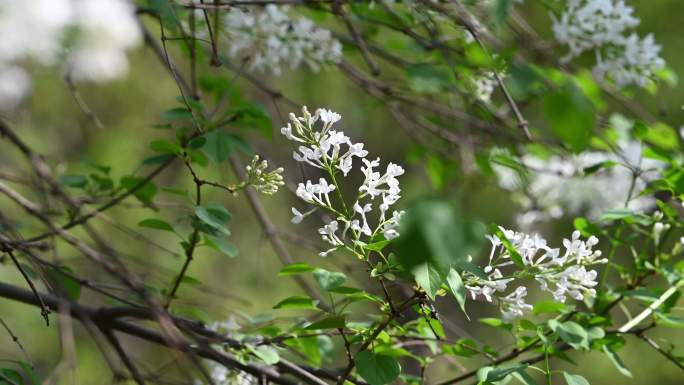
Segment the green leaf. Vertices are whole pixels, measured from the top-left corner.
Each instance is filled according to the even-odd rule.
[[[181,282],[185,284],[192,285],[201,285],[201,281],[198,279],[193,277],[186,274],[181,278]]]
[[[142,178],[131,176],[123,176],[120,182],[122,187],[129,191],[138,188],[133,194],[137,199],[146,204],[151,204],[154,197],[156,195],[157,189],[156,185],[149,181],[146,181]],[[137,186],[143,184],[139,187]]]
[[[506,367],[491,367],[487,366],[479,369],[477,373],[478,380],[485,383],[493,383],[504,379],[513,373],[523,371],[529,366],[525,364],[519,364],[514,366]]]
[[[593,106],[591,102],[574,82],[566,80],[559,90],[549,94],[544,100],[543,105],[545,116],[552,129],[556,136],[569,145],[574,152],[579,152],[585,149],[589,145],[592,133],[595,126],[595,114]]]
[[[382,385],[387,384],[395,380],[401,372],[401,365],[393,358],[385,355],[377,354],[367,351],[363,351],[356,354],[355,361],[358,374],[371,385]]]
[[[236,136],[224,132],[220,130],[215,130],[205,135],[206,141],[201,149],[214,161],[218,163],[226,161],[234,151],[237,143]]]
[[[273,365],[279,362],[280,358],[278,353],[273,347],[266,345],[260,345],[255,347],[250,345],[247,345],[250,351],[256,356],[267,364],[269,365]]]
[[[150,218],[141,221],[137,224],[141,227],[149,228],[166,231],[175,232],[173,226],[166,222],[162,220],[154,218]]]
[[[499,238],[507,252],[511,260],[519,267],[523,269],[526,267],[523,261],[522,257],[510,241],[506,237],[503,231],[499,228],[495,228],[494,231],[495,235]]]
[[[580,217],[574,219],[573,223],[575,228],[581,232],[582,236],[587,237],[593,235],[597,236],[602,233],[601,229],[596,225],[590,222],[586,218]]]
[[[672,316],[663,314],[659,312],[655,312],[654,314],[657,320],[657,324],[660,325],[671,328],[684,328],[684,319],[677,317]]]
[[[32,366],[27,363],[23,361],[22,360],[19,364],[19,365],[29,381],[27,385],[39,385],[43,384],[43,380],[39,374],[34,370]]]
[[[447,277],[447,282],[450,289],[452,293],[458,302],[461,309],[468,319],[469,318],[465,309],[466,299],[466,289],[461,277],[455,269],[451,268]]]
[[[553,319],[548,322],[549,326],[553,331],[558,333],[561,339],[576,349],[582,348],[589,349],[589,342],[590,340],[589,335],[586,329],[580,325],[572,321],[569,321],[561,323],[554,319]]]
[[[185,107],[176,107],[166,111],[161,114],[161,118],[168,121],[192,119],[192,112]]]
[[[599,171],[599,170],[613,167],[620,164],[614,161],[603,161],[588,167],[583,168],[583,172],[584,176],[588,176],[593,174]]]
[[[494,16],[495,25],[499,27],[504,25],[508,16],[510,7],[513,0],[496,0],[494,7]]]
[[[313,323],[304,328],[306,330],[313,330],[332,329],[345,328],[345,316],[341,315],[336,315],[321,320]]]
[[[499,328],[506,330],[510,330],[512,329],[512,325],[503,321],[503,320],[496,318],[482,318],[478,319],[479,322],[492,327]]]
[[[422,93],[431,93],[438,92],[446,88],[452,81],[453,77],[450,70],[444,66],[440,66],[424,63],[420,63],[409,66],[406,70],[409,85],[414,91]]]
[[[519,370],[521,371],[514,372],[512,375],[519,381],[525,385],[538,385],[538,382],[530,375],[525,371],[523,370]]]
[[[636,122],[634,130],[635,135],[638,139],[642,139],[654,145],[667,150],[674,150],[679,148],[679,144],[677,132],[673,128],[662,122],[657,122],[651,125],[647,125],[642,122]]]
[[[279,271],[278,276],[283,276],[296,275],[312,271],[316,269],[307,263],[295,263],[288,265],[283,268]]]
[[[284,341],[285,344],[296,349],[312,364],[319,367],[322,363],[321,350],[321,346],[319,346],[319,337],[330,338],[327,336],[311,336],[309,337],[301,337]]]
[[[341,286],[328,290],[332,293],[347,295],[364,293],[363,290],[356,288],[344,286]]]
[[[416,268],[425,269],[424,264],[428,263],[445,278],[450,268],[455,267],[462,269],[467,269],[467,256],[477,252],[484,237],[484,230],[481,224],[467,221],[454,206],[444,201],[432,199],[419,201],[410,206],[402,219],[400,227],[401,236],[394,241],[398,261],[406,271],[411,272]]]
[[[266,138],[272,138],[272,120],[267,108],[260,103],[246,102],[243,104],[228,111],[228,114],[232,115],[234,120],[233,124],[236,126],[251,129],[255,129]]]
[[[443,281],[438,270],[431,263],[425,263],[414,268],[412,272],[416,282],[426,293],[434,301],[436,293],[440,288]]]
[[[376,242],[364,245],[363,248],[372,251],[382,251],[383,248],[391,242],[388,240],[384,240],[382,241]]]
[[[575,375],[567,373],[568,372],[563,372],[563,375],[567,384],[568,385],[590,385],[590,383],[583,377],[579,375]]]
[[[331,272],[324,269],[318,268],[313,271],[313,275],[315,279],[322,289],[329,291],[342,285],[343,285],[346,280],[345,274],[338,272]]]
[[[150,143],[150,147],[153,151],[158,152],[164,154],[180,154],[184,151],[178,144],[172,143],[166,140],[155,140]]]
[[[59,183],[65,186],[75,188],[82,188],[86,186],[88,182],[87,176],[81,175],[75,175],[61,175],[59,178]]]
[[[0,379],[0,385],[24,385],[23,379],[20,373],[14,369],[6,368],[0,368],[0,374],[12,382],[8,382]]]
[[[72,273],[71,269],[65,266],[61,268],[64,272],[57,269],[50,269],[45,271],[52,284],[53,288],[59,292],[63,292],[68,298],[77,303],[81,295],[82,287],[80,282],[65,273]]]
[[[603,345],[602,348],[604,352],[609,358],[613,364],[618,370],[622,374],[627,377],[631,378],[632,374],[630,370],[626,367],[621,359],[618,354],[614,351],[612,347],[608,345]]]
[[[479,349],[477,343],[471,339],[461,338],[453,345],[443,345],[442,348],[445,353],[451,354],[468,358],[478,354]]]
[[[317,309],[316,304],[318,302],[307,296],[291,296],[281,301],[272,308],[275,309]]]
[[[633,216],[634,212],[629,209],[615,209],[606,211],[600,218],[599,221],[610,221],[628,218]]]
[[[206,235],[205,240],[207,245],[215,250],[220,252],[232,258],[238,255],[238,248],[232,243],[223,237],[218,237]]]
[[[142,162],[143,164],[148,166],[161,164],[165,162],[174,157],[174,155],[170,154],[159,154],[161,155],[156,155],[145,158]]]
[[[533,306],[533,313],[536,315],[546,313],[559,313],[567,311],[568,306],[560,302],[552,301],[546,300],[548,301],[542,301],[536,302]]]
[[[546,88],[543,77],[536,68],[531,65],[519,63],[510,63],[507,70],[507,75],[504,80],[509,89],[514,99],[519,100],[526,99],[533,95],[541,94]]]
[[[190,106],[193,110],[200,111],[200,112],[204,109],[204,105],[200,101],[190,98],[184,97],[181,95],[175,96],[177,101],[182,104],[186,104]]]
[[[219,203],[212,202],[205,206],[197,206],[195,209],[196,216],[203,222],[226,235],[230,235],[230,231],[224,226],[233,216]]]
[[[210,324],[213,322],[213,318],[209,314],[202,310],[197,308],[183,308],[174,310],[180,315],[186,316],[193,319],[201,321],[206,324]]]

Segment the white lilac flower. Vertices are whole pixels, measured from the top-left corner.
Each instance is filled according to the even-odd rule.
[[[344,246],[344,242],[338,237],[337,232],[339,228],[339,224],[336,220],[332,220],[326,225],[318,229],[319,234],[321,234],[323,240],[332,245],[334,247],[318,254],[322,257],[326,257],[330,253],[340,247]]]
[[[243,372],[231,370],[227,369],[224,365],[212,361],[206,360],[209,374],[215,385],[254,385],[258,383],[257,379]],[[230,337],[234,335],[234,333],[241,329],[234,316],[231,315],[227,320],[213,323],[209,327],[210,330],[224,335]],[[194,384],[197,385],[203,385],[205,382],[199,379],[195,379]]]
[[[135,18],[135,7],[128,0],[73,0],[74,13],[78,30],[78,39],[69,56],[70,71],[75,79],[103,82],[112,80],[120,77],[127,73],[129,67],[126,51],[138,45],[141,41],[142,36],[138,22]]]
[[[559,254],[559,250],[550,248],[546,245],[546,240],[542,238],[537,234],[531,236],[527,234],[506,229],[500,226],[498,227],[516,251],[520,254],[523,264],[530,267],[543,266],[556,261]],[[503,247],[502,242],[496,235],[490,235],[489,238],[492,243],[492,251],[490,254],[490,267],[492,262],[492,257],[498,248],[499,253],[497,257],[505,259],[510,259],[510,255],[507,249]],[[510,265],[510,261],[505,263]]]
[[[13,65],[4,67],[0,67],[0,107],[3,107],[7,109],[12,109],[18,106],[23,99],[27,96],[30,90],[31,80],[30,76],[23,68]]]
[[[500,187],[507,191],[514,192],[513,197],[522,207],[522,214],[517,217],[518,227],[527,228],[538,222],[559,218],[565,215],[584,215],[594,221],[608,210],[622,208],[627,201],[627,208],[635,212],[647,210],[655,205],[655,199],[651,196],[638,194],[649,182],[658,178],[666,164],[660,161],[643,157],[643,143],[627,139],[627,134],[619,132],[620,138],[617,142],[615,153],[596,151],[587,151],[577,155],[555,156],[545,159],[527,153],[518,160],[528,171],[522,176],[516,170],[500,164],[492,164]],[[603,163],[616,164],[611,167],[606,167],[590,175],[585,175],[585,169]],[[633,177],[632,169],[640,169],[641,172],[630,189]],[[495,151],[493,157],[501,154]],[[611,123],[618,119],[613,117]],[[628,198],[630,191],[632,195]]]
[[[555,273],[541,274],[535,278],[539,282],[541,289],[552,293],[556,301],[565,302],[568,294],[576,300],[583,300],[586,296],[593,297],[597,294],[593,287],[597,285],[596,279],[598,274],[595,270],[588,270],[583,266],[573,265],[562,271]],[[555,285],[555,288],[550,287]]]
[[[660,45],[656,44],[652,34],[647,35],[644,39],[640,39],[636,34],[632,34],[619,44],[612,47],[607,47],[605,54],[597,56],[597,63],[593,70],[595,76],[599,79],[609,79],[613,81],[617,87],[621,88],[630,84],[635,84],[645,88],[653,77],[654,71],[665,67],[665,61],[658,55],[661,50]]]
[[[304,106],[302,117],[297,117],[293,114],[289,114],[291,122],[281,129],[281,133],[288,139],[296,142],[303,143],[293,154],[293,158],[299,162],[303,162],[320,169],[325,169],[333,167],[343,172],[344,176],[348,174],[352,167],[354,157],[363,158],[369,153],[363,147],[363,143],[352,143],[349,138],[342,132],[331,130],[332,125],[341,119],[340,115],[329,110],[317,109],[312,116]],[[319,131],[313,128],[319,120],[324,124]],[[294,124],[296,132],[291,131]]]
[[[487,104],[491,102],[491,97],[497,85],[497,81],[495,73],[491,71],[487,72],[472,79],[472,83],[474,90],[475,97],[479,100]]]
[[[27,59],[34,59],[42,64],[49,65],[55,62],[62,50],[60,38],[65,28],[73,22],[73,9],[71,0],[42,0],[24,1],[0,0],[0,33],[3,37],[0,41],[0,62],[7,63],[15,62]]]
[[[470,284],[465,285],[472,299],[474,300],[481,296],[488,302],[493,302],[493,296],[495,296],[497,292],[504,292],[507,288],[509,282],[513,281],[512,277],[504,279],[501,272],[498,268],[489,271],[488,280],[483,280],[477,277],[473,277]]]
[[[499,227],[500,232],[487,236],[492,245],[488,263],[484,269],[487,279],[469,272],[464,272],[465,286],[472,299],[480,297],[486,301],[498,303],[503,317],[508,321],[518,317],[531,308],[524,300],[528,288],[519,285],[513,292],[505,295],[510,283],[518,279],[533,278],[542,290],[551,293],[556,301],[565,302],[569,296],[577,300],[595,296],[596,292],[594,288],[597,284],[597,271],[587,267],[608,262],[605,258],[601,258],[601,251],[592,249],[599,243],[598,238],[592,236],[585,240],[581,240],[579,231],[573,232],[571,238],[563,240],[564,253],[560,253],[560,248],[549,248],[546,240],[537,234],[532,235]],[[504,242],[513,248],[520,257],[522,264],[515,262],[509,249],[505,247]]]
[[[209,375],[214,383],[217,385],[255,385],[259,383],[258,379],[244,372],[235,370],[229,370],[224,365],[208,360],[207,365],[209,368]],[[204,381],[195,378],[194,385],[201,385],[205,383]]]
[[[595,76],[600,79],[611,79],[619,88],[632,84],[644,87],[649,83],[654,71],[665,67],[665,62],[659,55],[661,47],[656,44],[651,34],[642,39],[635,33],[627,34],[640,23],[639,19],[633,16],[634,9],[621,0],[568,0],[566,9],[559,18],[554,18],[553,30],[557,40],[569,47],[569,53],[560,60],[566,62],[589,50],[594,53],[597,62],[594,68]]]
[[[607,44],[613,43],[621,39],[626,31],[637,26],[640,20],[632,15],[634,11],[632,7],[626,5],[623,0],[569,0],[566,8],[558,20],[554,18],[553,29],[555,36],[558,41],[567,45],[570,51],[562,61],[566,61],[578,56],[585,51],[595,49]]]
[[[525,298],[527,294],[527,288],[523,286],[519,286],[513,292],[506,296],[499,299],[501,314],[502,312],[502,317],[506,322],[523,316],[526,311],[532,310],[533,307],[525,302]]]
[[[47,66],[66,64],[66,70],[76,79],[95,81],[110,81],[125,74],[128,67],[126,52],[141,42],[141,33],[135,17],[135,7],[128,0],[42,0],[22,1],[0,0],[0,81],[0,108],[14,108],[29,92],[31,81],[29,74],[22,67],[29,62],[35,62]]]
[[[354,205],[354,211],[361,216],[363,222],[361,226],[357,223],[355,230],[360,232],[367,236],[371,236],[372,232],[369,225],[366,217],[366,213],[372,211],[372,204],[368,203],[362,206],[357,201]]]
[[[209,327],[209,329],[215,332],[223,334],[229,336],[242,328],[237,321],[235,316],[232,315],[226,320],[212,323]]]
[[[331,32],[318,26],[310,20],[301,16],[293,19],[288,13],[289,7],[270,4],[263,7],[254,7],[247,9],[232,7],[227,13],[224,19],[225,30],[227,35],[227,52],[230,57],[240,60],[248,60],[250,70],[269,71],[277,75],[281,72],[283,66],[294,69],[304,64],[314,71],[318,71],[324,64],[338,62],[342,55],[342,47],[339,41],[332,37]]]
[[[600,258],[603,253],[599,250],[593,250],[592,248],[597,245],[599,241],[598,238],[592,235],[585,241],[580,240],[580,232],[576,230],[572,233],[571,239],[563,239],[563,246],[567,249],[563,256],[558,258],[561,264],[568,262],[572,262],[580,264],[603,263],[604,261]]]
[[[298,209],[292,207],[292,223],[299,223],[316,208],[321,208],[335,215],[337,219],[318,230],[324,240],[333,245],[333,248],[320,254],[325,257],[332,251],[343,246],[355,247],[359,244],[378,241],[374,238],[382,234],[388,241],[399,236],[398,227],[403,211],[392,211],[390,216],[390,208],[399,200],[401,191],[397,177],[403,175],[405,171],[400,165],[388,163],[384,173],[376,170],[380,165],[380,159],[369,160],[363,143],[354,143],[341,131],[331,129],[341,118],[341,114],[325,109],[318,109],[312,114],[304,106],[300,117],[290,114],[290,122],[280,130],[287,139],[298,144],[298,150],[293,153],[293,157],[296,161],[308,164],[327,173],[330,179],[321,177],[317,184],[309,180],[298,184],[296,195],[305,202],[313,206],[313,210],[303,213]],[[341,174],[344,178],[354,169],[355,157],[362,160],[360,171],[364,178],[353,204],[348,205],[341,201],[343,194],[337,191],[338,187],[336,175]],[[348,245],[344,241],[351,236]],[[336,190],[336,196],[329,195]],[[335,234],[340,229],[340,235]]]
[[[385,238],[389,240],[397,238],[399,235],[398,228],[400,224],[400,220],[405,213],[405,211],[398,211],[394,210],[392,214],[392,217],[388,220],[382,225],[382,231]]]
[[[21,67],[22,61],[33,60],[44,65],[51,65],[55,63],[61,51],[61,42],[59,37],[72,20],[72,8],[69,0],[46,0],[24,1],[0,0],[0,60],[0,106],[4,109],[11,109],[17,106],[29,92],[31,84],[30,75]]]
[[[336,234],[337,230],[339,229],[339,225],[337,221],[333,220],[318,230],[319,234],[321,234],[323,239],[334,246],[342,246],[345,244],[341,240]]]
[[[370,196],[372,199],[383,194],[383,201],[387,200],[391,204],[399,198],[398,193],[400,192],[399,183],[396,177],[403,175],[404,171],[402,167],[392,163],[389,163],[384,174],[374,171],[375,167],[379,166],[379,157],[370,162],[366,159],[362,159],[365,167],[360,168],[364,175],[365,179],[359,191]]]
[[[335,186],[328,183],[324,178],[320,178],[318,184],[314,184],[309,180],[304,183],[299,183],[295,194],[301,199],[308,203],[326,207],[331,207],[331,203],[329,193],[335,190]]]
[[[293,214],[293,219],[292,217],[291,221],[293,224],[297,224],[301,223],[304,218],[304,214],[300,212],[300,211],[293,207],[292,206],[291,210]]]

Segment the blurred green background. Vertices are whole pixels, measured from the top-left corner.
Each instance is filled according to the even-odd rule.
[[[80,94],[105,127],[99,129],[82,113],[57,70],[33,67],[34,87],[32,96],[20,109],[4,115],[20,135],[63,173],[89,172],[88,162],[111,166],[114,180],[135,171],[140,176],[150,169],[140,163],[152,153],[147,144],[153,139],[171,139],[173,132],[151,128],[162,112],[176,105],[177,86],[154,55],[142,46],[131,55],[132,69],[126,79],[105,85],[77,84]],[[401,179],[403,196],[400,207],[422,196],[439,195],[464,207],[463,214],[487,224],[512,225],[516,207],[494,181],[480,175],[461,175],[457,165],[446,165],[444,181],[440,181],[423,157],[417,157],[413,143],[377,100],[367,95],[332,68],[316,74],[305,72],[285,72],[281,77],[261,76],[271,87],[281,90],[294,101],[311,108],[326,107],[343,114],[339,127],[355,141],[363,141],[371,154],[404,165],[408,172]],[[182,315],[195,308],[203,309],[209,319],[222,320],[234,315],[241,324],[254,315],[276,312],[270,308],[282,298],[302,291],[291,279],[275,277],[282,266],[241,194],[235,197],[205,187],[205,201],[221,201],[233,214],[231,239],[241,252],[233,259],[204,248],[200,249],[188,273],[202,281],[201,285],[182,287],[174,309]],[[173,235],[137,228],[138,221],[155,215],[175,224],[190,206],[176,195],[159,192],[156,200],[162,209],[158,214],[132,200],[106,213],[109,218],[144,234],[173,253],[132,238],[100,219],[92,221],[125,258],[126,264],[141,274],[147,284],[167,288],[183,263],[181,246]],[[598,353],[572,353],[578,367],[568,371],[582,373],[593,384],[684,384],[682,372],[636,339],[628,336],[629,344],[620,354],[635,377],[631,379],[620,376],[606,357]],[[350,257],[341,254],[323,260],[298,236],[319,246],[316,218],[297,226],[290,224],[290,207],[298,201],[290,190],[284,189],[274,196],[262,199],[274,221],[284,235],[294,259],[343,271],[363,283],[366,272]],[[48,374],[62,359],[56,321],[46,328],[37,309],[0,298],[0,314],[20,339],[41,373]],[[680,29],[684,8],[682,0],[630,0],[641,20],[640,33],[653,33],[663,48],[663,57],[680,78],[684,77],[684,47]],[[268,108],[274,121],[272,140],[252,131],[243,131],[257,151],[283,168],[290,182],[303,180],[302,170],[291,160],[292,146],[278,133],[283,121],[294,107],[283,101],[276,102],[240,79],[235,86]],[[109,368],[86,331],[76,323],[76,368],[61,367],[59,384],[104,384],[112,382]],[[684,89],[663,87],[656,97],[645,93],[634,96],[644,107],[675,128],[684,124]],[[441,316],[496,348],[507,346],[513,340],[474,321],[466,321],[453,300],[446,298],[438,303]],[[134,340],[123,339],[146,369],[158,367],[172,360],[170,354]],[[0,171],[14,173],[29,170],[20,155],[6,143],[0,143]],[[157,179],[158,186],[192,188],[192,179],[178,162]],[[75,250],[64,247],[59,253],[80,274],[103,277]],[[554,244],[571,234],[572,219],[566,221],[546,224],[537,230]],[[528,21],[550,37],[548,14],[540,7],[522,7]],[[205,178],[227,182],[236,180],[227,164],[198,170]],[[0,329],[0,360],[16,358],[20,353],[4,331]],[[652,334],[653,338],[684,346],[684,332],[673,329]],[[25,285],[11,264],[1,264],[0,281]],[[182,372],[182,366],[163,369],[163,374],[177,383],[192,383]],[[458,375],[458,367],[442,366],[432,372],[429,381]],[[472,304],[471,319],[495,314],[496,307]],[[0,198],[0,211],[13,218],[22,213],[5,198]],[[85,290],[81,301],[87,303],[96,297]],[[489,253],[485,244],[476,259]],[[473,367],[475,362],[463,361],[464,366]],[[33,229],[29,226],[22,230],[29,235]],[[225,68],[209,68],[220,74]],[[363,306],[352,309],[364,314]],[[112,284],[106,277],[101,284]]]

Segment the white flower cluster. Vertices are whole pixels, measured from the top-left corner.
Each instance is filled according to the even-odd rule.
[[[78,34],[78,41],[69,54],[68,64],[75,79],[99,82],[104,82],[116,79],[126,74],[129,68],[126,51],[138,45],[142,36],[138,22],[135,17],[135,8],[128,0],[72,0],[74,14],[74,18]]]
[[[206,361],[209,371],[209,375],[215,385],[254,385],[259,383],[256,378],[242,371],[231,370],[222,365],[212,361]],[[213,323],[209,328],[210,330],[230,337],[241,328],[232,315],[225,321]],[[194,385],[203,385],[205,382],[195,378]]]
[[[29,93],[31,82],[30,76],[23,66],[31,61],[44,65],[55,65],[64,60],[68,70],[75,79],[98,81],[107,81],[123,75],[128,70],[128,63],[125,52],[139,43],[141,36],[135,17],[135,10],[132,4],[125,0],[42,0],[22,1],[0,0],[0,84],[0,107],[13,108]]]
[[[522,207],[523,214],[517,217],[518,226],[528,228],[537,222],[560,218],[566,215],[586,215],[589,219],[596,220],[608,210],[626,207],[636,212],[646,210],[654,206],[655,198],[638,194],[649,182],[659,177],[664,166],[662,162],[644,157],[642,142],[628,139],[626,132],[617,132],[620,137],[616,144],[616,152],[589,151],[567,157],[555,156],[545,159],[527,153],[518,160],[528,171],[523,175],[508,167],[498,164],[492,164],[500,187],[515,193],[514,197]],[[584,169],[603,164],[614,164],[599,170],[591,175],[585,175]],[[640,172],[632,187],[633,169],[638,169]],[[621,124],[614,116],[611,121],[614,125]]]
[[[601,258],[601,250],[592,250],[598,243],[598,239],[592,235],[585,241],[580,239],[580,231],[574,231],[570,239],[563,239],[563,246],[565,250],[562,254],[560,248],[550,248],[544,239],[537,234],[531,235],[499,227],[503,238],[496,235],[487,236],[492,245],[488,263],[484,270],[488,276],[486,280],[466,272],[466,287],[472,298],[482,297],[488,302],[493,302],[496,297],[504,319],[510,320],[520,316],[533,307],[526,303],[527,287],[519,286],[507,296],[503,294],[516,279],[534,278],[538,282],[541,289],[551,293],[556,301],[565,302],[568,296],[580,301],[587,297],[594,297],[597,274],[596,270],[587,270],[587,267],[608,262],[605,258]],[[524,269],[520,271],[513,271],[506,277],[502,271],[516,266],[508,249],[503,245],[506,240],[521,257]]]
[[[259,156],[255,155],[250,164],[245,167],[247,174],[247,185],[251,185],[259,192],[269,195],[271,195],[277,192],[280,186],[284,185],[282,174],[284,169],[281,167],[271,171],[266,171],[268,168],[268,163],[265,159],[261,161]]]
[[[488,71],[473,79],[472,83],[474,90],[475,97],[482,102],[488,104],[491,102],[491,97],[496,88],[497,84],[496,74],[492,71]]]
[[[299,184],[296,191],[298,198],[315,207],[303,213],[292,207],[293,216],[292,223],[299,223],[316,209],[321,208],[335,215],[336,219],[319,229],[322,239],[331,244],[332,248],[319,255],[324,256],[341,247],[354,247],[357,242],[372,242],[375,237],[381,233],[387,239],[392,239],[398,236],[397,228],[403,211],[394,211],[389,215],[390,208],[400,197],[400,189],[397,177],[404,173],[404,168],[390,162],[383,173],[377,170],[380,165],[380,159],[368,160],[363,143],[353,143],[343,132],[330,129],[334,124],[341,119],[340,115],[329,110],[317,109],[313,115],[304,106],[301,117],[290,114],[291,122],[280,130],[287,139],[300,144],[298,150],[293,153],[294,160],[310,165],[327,173],[331,180],[320,178],[316,184],[310,180]],[[363,165],[359,168],[365,179],[359,188],[354,204],[349,208],[344,201],[336,177],[340,173],[346,177],[352,169],[355,157],[360,159]],[[374,213],[377,218],[375,227],[370,224],[376,202],[378,211]],[[352,244],[345,243],[349,234]],[[314,128],[320,120],[320,129]],[[330,198],[333,192],[338,195]]]
[[[208,373],[215,385],[255,385],[259,383],[258,379],[244,372],[235,370],[231,370],[222,365],[212,361],[207,361],[207,365],[209,369]],[[205,382],[195,378],[194,385],[203,385]]]
[[[639,19],[633,16],[634,9],[621,0],[568,0],[566,9],[560,18],[554,18],[553,30],[557,40],[568,46],[569,52],[561,61],[568,61],[587,51],[593,51],[597,62],[594,68],[595,75],[600,79],[611,79],[619,88],[632,84],[643,86],[648,84],[654,71],[664,67],[665,62],[659,55],[661,48],[650,34],[642,39],[635,33],[627,34],[640,23]]]
[[[330,31],[319,27],[312,21],[302,16],[293,18],[288,15],[289,7],[270,4],[262,8],[242,9],[238,7],[232,7],[225,17],[225,28],[229,43],[227,47],[229,56],[235,59],[248,60],[249,68],[253,70],[264,71],[268,70],[277,75],[281,73],[281,66],[287,65],[291,70],[299,67],[302,63],[308,66],[312,71],[318,71],[324,64],[338,62],[342,56],[342,47],[340,42],[332,36]]]

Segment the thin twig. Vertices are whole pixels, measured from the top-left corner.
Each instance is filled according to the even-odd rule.
[[[333,10],[335,14],[342,19],[355,44],[359,49],[364,60],[367,64],[372,75],[375,76],[380,76],[380,69],[370,53],[365,41],[352,22],[347,14],[341,1],[339,0],[335,0],[333,4]]]
[[[684,370],[684,364],[676,357],[669,352],[661,348],[654,340],[647,336],[641,333],[638,333],[637,336],[639,338],[646,342],[646,343],[659,353],[665,357],[679,368]]]
[[[365,351],[375,339],[379,336],[381,332],[385,330],[395,318],[399,316],[401,312],[402,312],[418,301],[417,295],[415,295],[408,299],[398,307],[396,312],[390,314],[375,328],[373,332],[362,344],[354,357],[358,356],[359,353]],[[351,359],[348,363],[345,369],[338,379],[337,385],[342,385],[350,375],[355,366],[355,359]]]
[[[492,70],[495,76],[498,85],[501,90],[502,91],[507,102],[513,111],[518,123],[518,125],[523,131],[528,140],[532,141],[532,136],[529,130],[529,122],[525,118],[514,100],[498,70]],[[480,38],[473,16],[468,13],[458,0],[453,1],[459,8],[463,10],[462,16],[470,20],[464,20],[464,25],[467,30],[486,54],[488,52],[487,48]]]
[[[117,338],[111,330],[102,330],[105,336],[116,352],[124,365],[128,370],[138,385],[146,385],[143,377],[138,369],[122,346]]]
[[[26,360],[26,361],[29,365],[33,366],[33,363],[27,351],[26,351],[18,337],[12,331],[4,320],[4,319],[0,318],[0,322],[7,332],[12,340],[18,347],[24,356]]]
[[[32,281],[19,262],[13,252],[11,248],[7,247],[4,245],[0,244],[0,248],[4,247],[3,251],[9,255],[12,260],[14,264],[20,272],[23,277],[40,303],[41,310],[41,314],[45,320],[47,327],[50,324],[49,319],[49,315],[51,311],[43,301],[38,292],[35,286]]]
[[[72,77],[71,72],[68,72],[64,78],[66,84],[75,101],[81,110],[86,116],[97,128],[101,129],[105,128],[101,121],[88,105],[82,97],[75,84]]]

